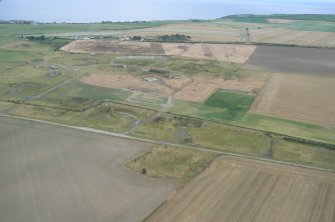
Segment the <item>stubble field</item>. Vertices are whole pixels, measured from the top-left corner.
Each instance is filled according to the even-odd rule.
[[[270,221],[279,222],[304,222],[308,221],[331,222],[335,220],[335,181],[333,173],[322,172],[296,167],[281,165],[230,157],[223,157],[217,159],[207,170],[176,192],[172,198],[164,205],[155,212],[147,221],[194,221],[192,222],[200,221],[249,221],[266,222]]]
[[[270,115],[274,115],[316,123],[328,126],[335,127],[335,103],[333,98],[335,91],[334,84],[335,86],[335,77],[329,76],[308,75],[294,74],[272,74],[267,83],[256,99],[252,107],[251,112],[253,112]]]

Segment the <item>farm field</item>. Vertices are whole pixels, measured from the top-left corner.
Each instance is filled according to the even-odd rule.
[[[214,59],[220,61],[224,61],[238,63],[244,63],[254,51],[256,47],[254,46],[242,45],[206,44],[164,43],[135,42],[127,41],[129,42],[123,42],[112,40],[77,40],[61,48],[62,51],[73,53],[109,53],[120,54],[163,55],[187,57],[201,59]]]
[[[176,192],[171,199],[152,214],[146,221],[261,221],[289,221],[300,222],[311,221],[330,222],[334,220],[335,214],[335,181],[333,173],[323,172],[295,167],[257,161],[253,160],[229,157],[220,157],[210,167],[183,187]]]
[[[307,46],[330,47],[335,48],[335,33],[333,32],[312,31],[296,30],[291,30],[287,28],[283,27],[276,28],[268,27],[267,28],[257,29],[251,29],[250,33],[251,33],[252,42],[257,43],[283,44],[291,45]],[[293,23],[284,23],[287,27]],[[332,26],[333,30],[335,31],[335,25]]]
[[[60,127],[32,122],[0,117],[0,178],[0,193],[2,197],[0,201],[0,207],[1,221],[5,222],[14,221],[129,221],[141,221],[169,197],[170,193],[175,190],[178,184],[176,180],[170,179],[147,178],[128,169],[124,165],[131,160],[149,150],[150,146],[147,144]]]
[[[258,46],[255,51],[249,59],[244,65],[245,68],[250,69],[264,70],[275,73],[291,73],[312,74],[320,76],[323,75],[330,75],[334,76],[335,64],[331,61],[335,61],[335,49],[325,49],[305,48],[291,47],[269,46]]]
[[[135,31],[131,34],[135,35],[144,36],[169,35],[173,34],[178,33],[191,36],[193,41],[202,41],[207,42],[205,41],[222,42],[245,42],[245,38],[240,28],[237,28],[226,25],[212,23],[198,22],[189,22],[185,23],[168,24],[161,27],[147,28],[140,30]]]
[[[312,122],[331,127],[335,127],[335,103],[333,98],[334,92],[335,76],[328,75],[327,76],[320,74],[311,75],[293,74],[272,74],[272,75],[252,106],[251,112],[269,115],[281,116],[293,119],[304,120],[302,121]]]
[[[335,15],[281,15],[264,16],[238,15],[209,20],[112,22],[36,24],[32,25],[0,24],[0,222],[16,221],[201,221],[310,221],[333,222],[335,218],[335,99]]]

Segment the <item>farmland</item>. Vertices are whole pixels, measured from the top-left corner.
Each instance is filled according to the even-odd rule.
[[[296,119],[318,123],[322,125],[335,127],[335,104],[333,101],[335,78],[331,76],[322,76],[321,73],[316,75],[286,74],[273,74],[267,85],[260,94],[251,111],[253,112],[271,115],[284,116],[289,118]],[[301,100],[302,96],[306,99]]]
[[[256,17],[241,17],[237,16],[206,21],[174,21],[74,24],[0,25],[0,167],[0,196],[5,196],[0,201],[0,214],[4,221],[126,221],[186,221],[243,221],[247,218],[257,221],[333,221],[335,199],[333,173],[335,169],[335,104],[333,99],[335,80],[335,49],[332,17],[317,17],[325,21],[317,21],[310,16],[289,18],[284,16]],[[31,119],[49,122],[42,124]],[[64,126],[52,126],[53,122]]]
[[[335,202],[334,198],[335,194],[335,181],[332,173],[326,173],[289,166],[284,166],[275,164],[263,163],[251,160],[224,157],[216,160],[207,170],[178,191],[170,200],[146,220],[149,221],[247,221],[316,221],[333,221],[335,213]]]
[[[1,117],[0,121],[1,183],[1,194],[0,209],[2,221],[109,221],[113,220],[132,221],[141,221],[165,200],[178,184],[173,180],[159,179],[148,179],[127,169],[123,165],[137,156],[146,152],[149,148],[147,144],[125,140],[54,126],[10,119]],[[131,207],[132,213],[128,214]]]
[[[258,46],[255,52],[246,63],[245,66],[246,68],[267,70],[276,73],[298,73],[303,74],[326,75],[334,75],[335,65],[330,61],[334,61],[335,57],[335,49],[325,49],[305,48],[287,47],[265,46]]]
[[[140,42],[121,42],[117,41],[77,40],[61,48],[63,51],[73,53],[102,53],[125,54],[158,55],[178,56],[202,59],[215,59],[219,61],[224,61],[238,63],[244,63],[250,56],[254,52],[255,48],[254,46],[235,45],[231,45],[191,44],[158,43]]]

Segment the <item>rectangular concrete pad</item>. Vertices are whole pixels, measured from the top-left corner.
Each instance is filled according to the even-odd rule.
[[[169,197],[170,193],[174,191],[177,185],[175,181],[162,179],[149,179],[126,168],[123,164],[147,151],[149,145],[137,142],[55,126],[27,121],[17,120],[0,117],[0,222],[54,222],[131,221],[141,221]]]
[[[217,159],[209,168],[182,188],[164,205],[151,216],[147,221],[174,222],[182,222],[186,221],[199,222],[210,222],[214,221],[235,222],[244,221],[267,222],[331,222],[335,221],[335,174],[330,172],[325,172],[314,170],[247,159],[228,157],[223,157]]]

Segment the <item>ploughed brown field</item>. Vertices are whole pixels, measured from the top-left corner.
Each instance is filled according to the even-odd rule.
[[[266,84],[260,92],[253,104],[250,111],[257,113],[285,117],[328,126],[335,127],[335,99],[333,98],[335,94],[335,65],[333,61],[335,61],[335,49],[329,49],[302,48],[292,47],[285,47],[259,46],[243,67],[247,68],[272,72],[269,76]]]
[[[147,144],[61,127],[27,121],[17,120],[0,117],[0,222],[7,222],[57,222],[130,221],[141,221],[169,197],[171,192],[175,190],[177,184],[174,180],[164,179],[150,179],[128,169],[124,165],[134,158],[145,153],[149,148]]]
[[[253,160],[229,157],[220,157],[209,168],[178,191],[174,195],[169,201],[155,212],[147,221],[173,222],[196,221],[202,222],[221,221],[230,222],[234,221],[281,222],[331,222],[335,221],[335,180],[334,173],[314,170],[291,166],[276,164]]]

